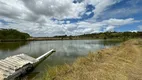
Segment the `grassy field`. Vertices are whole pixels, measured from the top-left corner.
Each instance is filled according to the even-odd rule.
[[[67,64],[48,69],[48,70],[45,76],[40,80],[142,80],[142,39],[132,39],[134,40],[129,40],[123,43],[119,46],[114,47],[106,49],[101,50],[95,53],[89,53],[87,57],[83,57],[79,58],[72,64],[71,65]]]

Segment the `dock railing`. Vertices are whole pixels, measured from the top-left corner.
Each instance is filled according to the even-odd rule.
[[[37,65],[44,60],[54,52],[56,51],[53,49],[51,49],[51,50],[45,53],[37,58],[36,59],[37,62],[35,62],[35,65]]]

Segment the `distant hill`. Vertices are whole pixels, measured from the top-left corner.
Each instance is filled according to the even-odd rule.
[[[27,33],[21,32],[14,29],[0,29],[0,40],[13,40],[11,39],[20,40],[25,40],[31,36]]]

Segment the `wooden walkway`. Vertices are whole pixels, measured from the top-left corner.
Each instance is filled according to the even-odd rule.
[[[37,59],[29,56],[25,54],[22,54],[9,57],[3,60],[0,60],[0,80],[15,80],[16,77],[17,79],[17,77],[26,73],[32,69],[37,64],[42,60],[51,54],[54,50],[50,50],[50,51],[39,57]]]

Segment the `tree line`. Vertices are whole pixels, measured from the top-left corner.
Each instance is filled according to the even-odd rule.
[[[27,33],[21,32],[14,29],[0,29],[0,40],[10,40],[15,39],[19,40],[17,39],[21,40],[25,40],[31,36]]]
[[[101,39],[99,38],[103,39],[101,38],[105,39],[109,38],[107,39],[112,38],[137,38],[142,37],[142,32],[103,32],[102,33],[98,33],[86,34],[78,36],[80,37],[87,37],[98,38]]]
[[[50,37],[41,37],[44,38],[50,38],[48,39],[52,38],[55,39],[53,38],[57,39],[55,38],[60,39],[123,39],[138,38],[142,38],[142,32],[100,32],[102,33],[98,33],[86,34],[74,36],[70,35],[71,36],[65,35]],[[28,33],[21,32],[14,29],[0,29],[0,40],[13,40],[11,39],[18,40],[26,40],[31,37],[30,36]]]
[[[98,33],[86,34],[75,36],[69,36],[65,35],[59,36],[53,36],[57,38],[62,38],[62,39],[66,38],[73,39],[124,39],[137,38],[142,38],[142,32],[100,32],[102,33]]]

